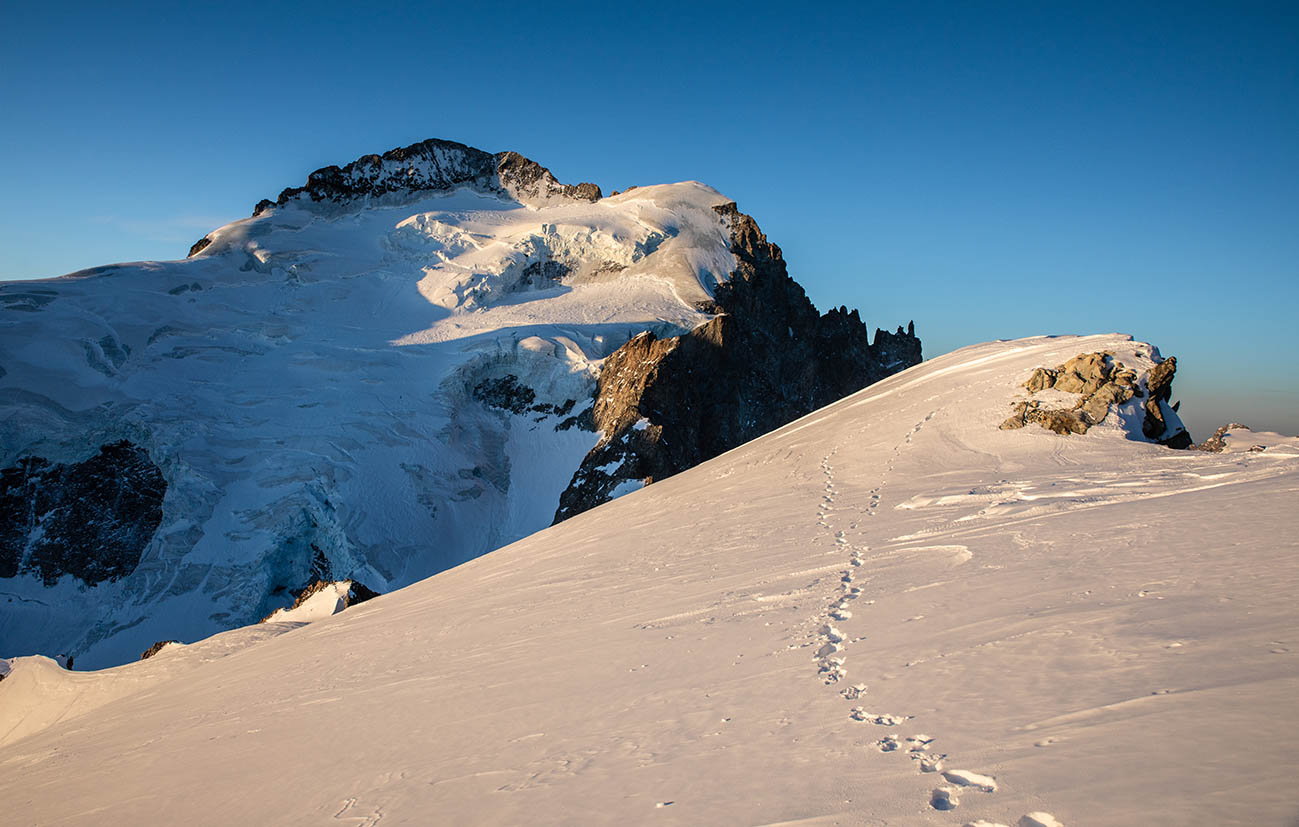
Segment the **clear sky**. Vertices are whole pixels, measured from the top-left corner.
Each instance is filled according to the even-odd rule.
[[[0,279],[44,277],[113,261],[182,258],[193,241],[319,167],[435,136],[493,151],[513,149],[547,166],[564,182],[595,181],[605,189],[698,178],[736,199],[784,249],[791,270],[818,306],[856,305],[870,324],[889,327],[914,319],[928,357],[977,341],[1044,333],[1129,332],[1180,358],[1176,396],[1197,440],[1228,419],[1299,435],[1299,35],[1299,3],[918,2],[821,4],[314,3],[10,4],[0,27]]]

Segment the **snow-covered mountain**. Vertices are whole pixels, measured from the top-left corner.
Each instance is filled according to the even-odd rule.
[[[0,687],[0,796],[6,821],[23,824],[444,823],[1287,825],[1299,811],[1289,774],[1299,747],[1299,609],[1299,439],[1233,428],[1216,437],[1213,451],[1179,451],[1153,444],[1143,431],[1152,395],[1162,418],[1176,416],[1158,396],[1160,355],[1149,345],[1114,336],[1039,338],[974,346],[921,364],[710,461],[414,585],[312,623],[271,622],[164,649],[149,660],[95,673],[65,671],[46,658],[20,658]],[[1088,427],[1051,432],[1065,410]],[[1022,427],[1000,427],[1032,410],[1043,414]]]
[[[133,660],[156,640],[193,640],[264,617],[317,578],[349,579],[381,593],[417,581],[746,441],[921,359],[919,342],[910,331],[870,335],[854,310],[818,314],[786,272],[779,250],[723,195],[697,182],[642,187],[605,197],[594,184],[564,185],[517,153],[490,154],[448,141],[429,141],[312,173],[306,184],[257,205],[254,216],[208,233],[183,261],[111,265],[51,280],[0,284],[0,655],[71,654],[82,669]],[[607,359],[617,375],[598,383]]]

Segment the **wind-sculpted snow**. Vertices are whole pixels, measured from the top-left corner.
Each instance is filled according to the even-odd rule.
[[[1106,349],[1143,376],[1156,364],[1153,348],[1120,336],[1036,338],[976,346],[919,365],[708,462],[432,578],[303,627],[242,629],[101,673],[64,672],[45,659],[19,659],[0,686],[0,721],[30,721],[0,747],[0,796],[13,823],[303,823],[622,823],[725,824],[808,823],[982,825],[1288,824],[1296,811],[1289,774],[1299,742],[1299,661],[1294,594],[1299,586],[1299,439],[1232,429],[1221,453],[1170,450],[1143,439],[1140,414],[1107,417],[1082,436],[997,428],[1035,367]]]

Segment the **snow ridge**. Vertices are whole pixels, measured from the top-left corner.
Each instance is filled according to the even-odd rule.
[[[1140,405],[1073,435],[997,427],[1035,368],[1106,349],[1141,375],[1156,366],[1157,352],[1125,336],[1107,335],[986,343],[923,363],[726,454],[419,583],[306,625],[273,623],[236,630],[99,673],[68,672],[41,658],[19,659],[0,687],[0,726],[19,717],[32,724],[0,745],[0,793],[14,822],[137,823],[160,811],[193,823],[265,820],[267,812],[294,824],[341,818],[415,822],[432,811],[451,822],[669,821],[684,824],[801,822],[1019,825],[1283,823],[1293,815],[1288,759],[1299,745],[1293,700],[1299,690],[1294,604],[1299,438],[1229,429],[1223,452],[1169,450],[1142,438]]]

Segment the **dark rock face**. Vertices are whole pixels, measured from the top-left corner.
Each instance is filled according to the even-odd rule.
[[[593,184],[564,185],[557,182],[547,169],[515,152],[488,153],[451,140],[429,139],[409,146],[390,150],[380,155],[366,155],[343,167],[331,165],[311,172],[305,186],[284,189],[274,202],[264,199],[255,206],[253,216],[303,196],[313,202],[343,203],[360,198],[402,192],[448,191],[460,186],[472,186],[483,191],[512,196],[539,197],[557,196],[592,201],[602,198],[601,189]]]
[[[69,573],[89,585],[120,578],[133,571],[162,519],[162,503],[167,486],[162,473],[143,448],[124,441],[102,446],[98,454],[78,463],[54,464],[38,456],[24,457],[13,467],[0,470],[0,577],[12,577],[23,572],[37,572],[48,586]]]
[[[173,643],[180,643],[176,640],[162,640],[153,644],[141,654],[140,660],[146,660],[152,657],[162,650],[166,645]]]
[[[1145,415],[1143,422],[1143,435],[1152,439],[1160,438],[1168,428],[1161,410],[1160,402],[1168,402],[1171,396],[1171,388],[1176,369],[1176,357],[1170,357],[1154,367],[1147,378],[1147,385],[1149,393],[1144,405]]]
[[[542,416],[565,416],[571,412],[577,401],[573,399],[568,399],[561,403],[536,403],[536,392],[531,388],[521,383],[515,375],[507,374],[498,378],[484,379],[473,388],[473,396],[486,405],[519,415],[528,414],[538,414]],[[557,426],[556,430],[566,430],[572,423],[562,428]]]
[[[593,183],[582,183],[575,185],[561,185],[555,180],[549,170],[517,153],[510,151],[493,155],[496,162],[496,172],[501,184],[525,195],[540,196],[556,193],[568,198],[593,202],[602,199],[601,189]]]
[[[789,277],[779,247],[769,242],[752,219],[731,203],[715,208],[731,228],[731,249],[739,265],[728,281],[717,288],[713,302],[703,309],[718,315],[683,336],[661,339],[646,331],[607,357],[599,378],[591,418],[604,437],[587,456],[560,499],[556,523],[606,501],[620,484],[633,480],[651,482],[680,472],[921,361],[921,344],[912,327],[892,333],[877,331],[873,342],[857,311],[840,308],[820,316],[800,286]]]
[[[536,395],[532,389],[520,383],[515,375],[509,374],[499,378],[483,380],[474,387],[473,396],[489,406],[509,411],[516,414],[524,414],[535,401]]]
[[[379,593],[358,582],[348,580],[348,590],[343,599],[343,608],[345,609],[353,605],[378,597]],[[305,603],[311,597],[323,590],[334,586],[336,581],[321,578],[317,578],[299,591],[289,610],[297,609]],[[258,621],[264,623],[268,621],[275,613],[275,611]],[[159,649],[164,644],[155,644]]]
[[[355,605],[369,600],[379,596],[379,593],[356,581],[351,581],[351,584],[348,595],[348,606]]]
[[[193,257],[204,250],[211,244],[211,240],[209,237],[205,236],[192,245],[187,255],[187,259]]]
[[[1004,430],[1017,429],[1034,422],[1058,434],[1085,434],[1090,427],[1103,421],[1113,406],[1122,404],[1136,397],[1145,396],[1142,430],[1146,437],[1168,447],[1180,449],[1190,447],[1192,443],[1189,433],[1182,429],[1170,435],[1160,405],[1170,398],[1172,381],[1176,368],[1176,358],[1171,357],[1155,366],[1146,378],[1147,393],[1143,393],[1135,372],[1114,359],[1111,352],[1082,353],[1056,368],[1036,368],[1024,385],[1030,394],[1049,389],[1079,394],[1081,398],[1069,409],[1050,409],[1043,407],[1040,401],[1031,398],[1013,404],[1014,413],[999,426]]]

